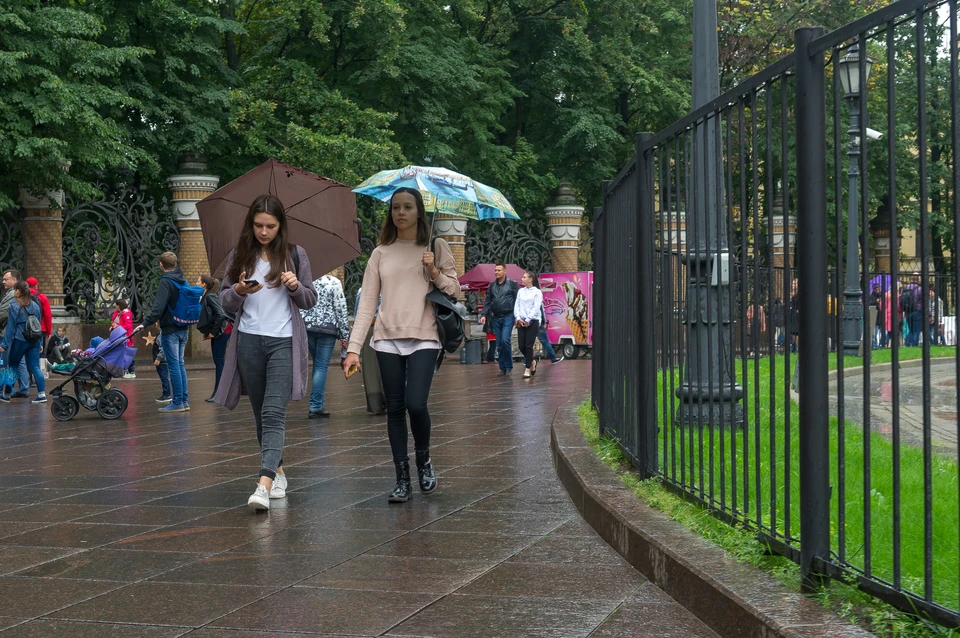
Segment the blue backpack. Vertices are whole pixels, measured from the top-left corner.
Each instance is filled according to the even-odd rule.
[[[179,294],[175,306],[168,306],[171,316],[172,322],[176,325],[182,327],[187,327],[199,323],[201,308],[201,299],[205,288],[187,285],[170,280],[178,288]]]

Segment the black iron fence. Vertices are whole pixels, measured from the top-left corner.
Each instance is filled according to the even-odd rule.
[[[720,517],[752,529],[765,543],[799,563],[808,587],[836,577],[943,625],[960,626],[960,492],[956,328],[960,167],[954,157],[960,146],[957,1],[902,0],[827,35],[815,28],[798,30],[795,52],[659,133],[638,136],[635,156],[604,189],[603,204],[595,213],[596,322],[593,389],[603,433],[616,438],[636,468],[708,507]],[[880,140],[870,125],[885,129]]]

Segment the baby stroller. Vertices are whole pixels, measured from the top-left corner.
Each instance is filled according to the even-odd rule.
[[[125,342],[130,338],[123,327],[114,328],[109,338],[97,346],[86,358],[82,358],[72,370],[64,371],[52,370],[56,374],[66,375],[68,378],[49,392],[52,398],[51,411],[57,421],[69,421],[77,414],[81,406],[91,411],[95,410],[104,419],[113,420],[122,416],[128,405],[127,396],[121,391],[109,385],[112,378],[122,376],[134,359],[136,352],[136,347],[126,347]],[[75,396],[64,394],[63,388],[72,381]]]

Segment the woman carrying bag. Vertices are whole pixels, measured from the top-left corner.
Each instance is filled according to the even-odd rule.
[[[260,479],[256,490],[247,503],[253,510],[270,510],[270,499],[285,497],[287,481],[282,469],[282,452],[285,436],[285,423],[288,401],[302,399],[306,393],[309,368],[306,328],[299,310],[311,308],[317,301],[310,264],[305,249],[288,243],[289,231],[285,210],[280,200],[273,195],[262,195],[251,204],[236,247],[229,255],[220,294],[224,311],[235,313],[237,337],[229,340],[221,383],[214,402],[232,410],[237,406],[242,390],[249,396],[256,422],[257,439],[261,449]]]
[[[204,293],[201,299],[201,311],[197,328],[204,336],[204,340],[211,340],[211,347],[212,355],[215,365],[215,387],[211,395],[204,401],[213,402],[219,385],[223,370],[226,350],[232,329],[232,318],[223,309],[218,292],[220,285],[220,281],[209,275],[201,275],[198,279],[196,285],[204,288]]]
[[[407,413],[415,445],[416,462],[421,493],[430,493],[437,487],[437,481],[429,455],[431,425],[427,402],[437,360],[441,349],[434,306],[425,296],[435,288],[449,295],[460,294],[454,258],[447,242],[436,239],[433,252],[429,246],[430,229],[420,191],[401,187],[393,194],[378,244],[367,263],[362,286],[363,292],[343,368],[349,378],[359,367],[359,355],[370,328],[379,296],[380,304],[371,344],[376,353],[387,407],[387,430],[396,471],[396,486],[387,499],[392,503],[406,502],[410,498],[411,486],[407,438]]]
[[[521,280],[521,286],[517,294],[514,308],[515,324],[518,330],[518,346],[524,357],[525,370],[523,378],[527,379],[536,374],[537,363],[533,356],[533,350],[540,328],[540,322],[543,306],[543,297],[539,287],[538,277],[530,271],[526,271]]]

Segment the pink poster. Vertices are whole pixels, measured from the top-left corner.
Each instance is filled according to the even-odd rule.
[[[543,295],[548,337],[552,344],[568,343],[592,345],[592,301],[593,271],[568,273],[548,273],[540,276],[540,285]]]

